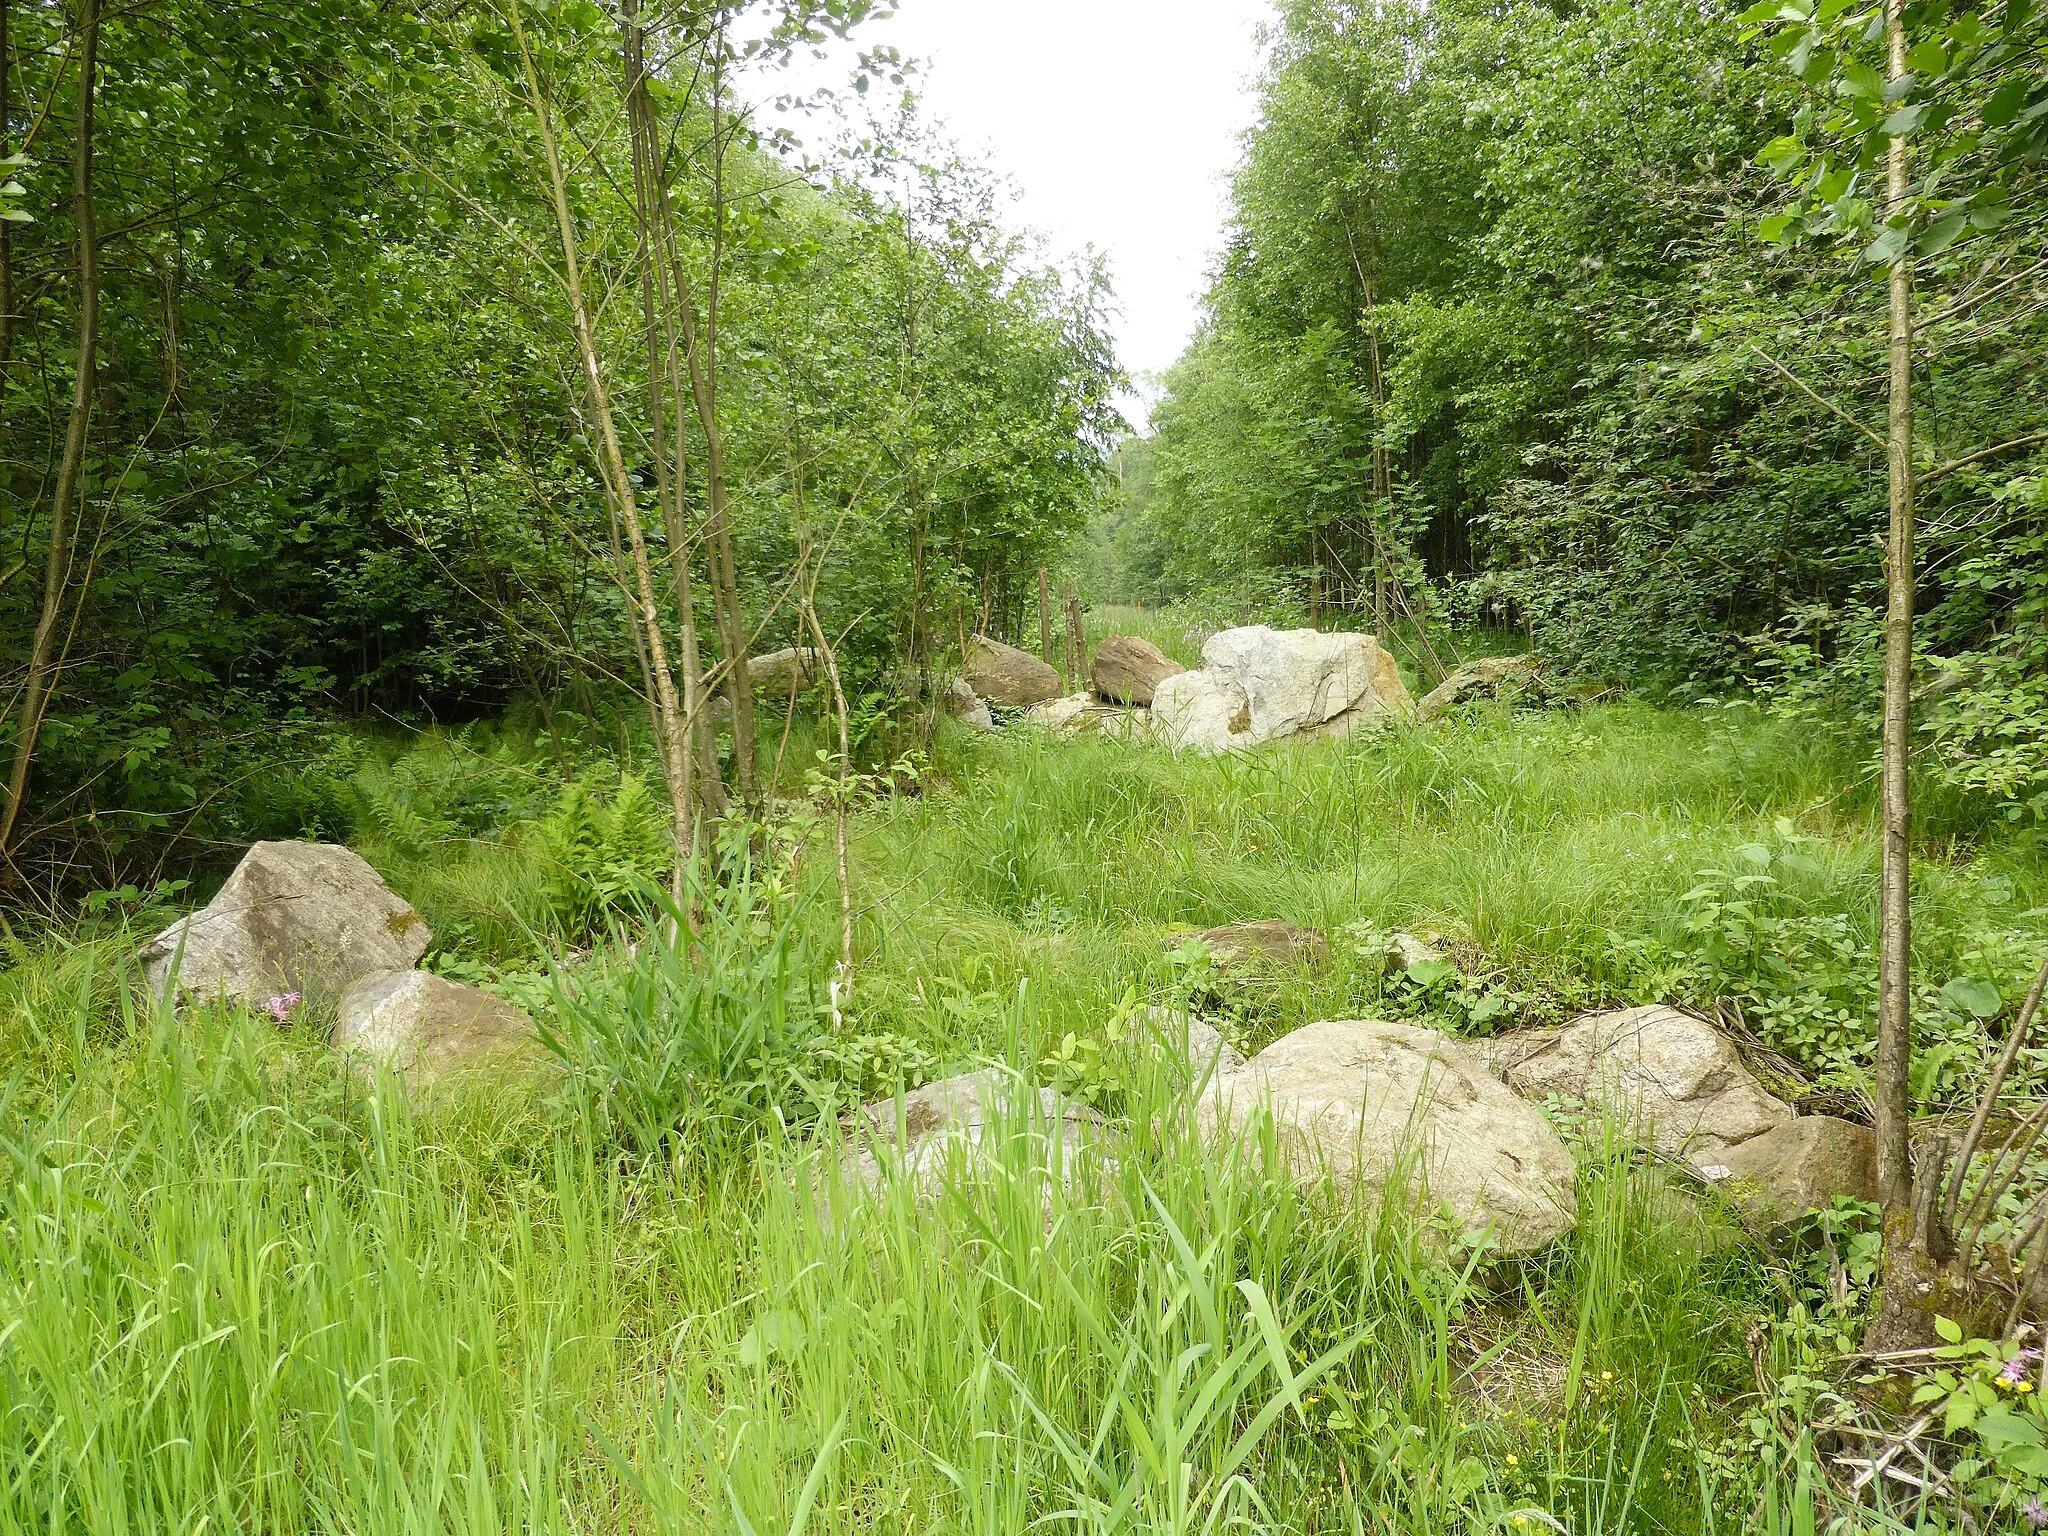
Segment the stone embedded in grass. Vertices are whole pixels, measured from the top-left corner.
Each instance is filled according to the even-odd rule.
[[[964,678],[955,677],[945,686],[944,701],[948,713],[970,728],[985,733],[995,732],[998,728],[987,702],[977,694]]]
[[[424,971],[410,970],[371,975],[356,984],[341,1000],[333,1036],[334,1046],[386,1061],[402,1072],[438,1075],[476,1066],[539,1043],[532,1020],[522,1011],[498,997]]]
[[[1133,1019],[1160,1048],[1184,1058],[1198,1083],[1208,1074],[1234,1072],[1244,1065],[1245,1059],[1213,1023],[1186,1011],[1153,1005],[1139,1010]]]
[[[432,937],[428,925],[413,908],[390,890],[369,864],[345,847],[303,842],[261,842],[252,846],[214,900],[203,910],[173,924],[144,946],[138,956],[151,991],[164,996],[175,967],[178,998],[223,999],[266,1010],[271,1000],[297,993],[315,1005],[331,1005],[366,975],[411,969],[425,952]]]
[[[1378,1021],[1334,1021],[1308,1025],[1274,1042],[1236,1071],[1216,1075],[1197,1104],[1198,1123],[1211,1140],[1239,1135],[1259,1106],[1269,1106],[1282,1150],[1299,1178],[1332,1177],[1343,1190],[1383,1197],[1392,1185],[1424,1211],[1445,1207],[1465,1231],[1489,1231],[1495,1251],[1512,1256],[1535,1252],[1575,1224],[1575,1164],[1558,1135],[1541,1114],[1494,1078],[1474,1048],[1432,1030]]]
[[[1745,1211],[1769,1222],[1789,1222],[1810,1211],[1827,1208],[1837,1196],[1866,1202],[1877,1199],[1874,1134],[1869,1128],[1830,1116],[1800,1116],[1720,1153],[1713,1163],[1698,1167],[1698,1172]]]
[[[1318,965],[1328,959],[1328,939],[1323,930],[1278,919],[1227,925],[1210,929],[1200,935],[1218,964],[1241,965],[1262,962],[1271,966]]]
[[[1162,681],[1187,671],[1149,642],[1136,636],[1112,635],[1101,640],[1091,666],[1090,681],[1094,695],[1110,703],[1146,707],[1153,705],[1156,688]]]
[[[1078,693],[1046,702],[1032,708],[1024,718],[1024,723],[1058,734],[1077,728],[1093,707],[1094,701],[1088,693]]]
[[[976,694],[1001,707],[1026,708],[1059,697],[1061,685],[1060,674],[1047,663],[1019,649],[985,637],[977,637],[970,646],[965,668],[966,680]]]
[[[1522,1031],[1487,1042],[1483,1048],[1494,1070],[1515,1092],[1532,1099],[1555,1097],[1606,1108],[1663,1154],[1702,1164],[1727,1164],[1728,1150],[1795,1120],[1796,1110],[1768,1093],[1745,1065],[1733,1041],[1711,1024],[1669,1007],[1651,1006],[1589,1016],[1561,1028]]]
[[[1131,739],[1145,735],[1150,727],[1148,711],[1098,704],[1092,695],[1084,692],[1053,700],[1033,708],[1025,715],[1023,723],[1058,735],[1070,735],[1088,731],[1113,739]]]
[[[963,1178],[998,1170],[1016,1147],[998,1143],[998,1136],[1027,1142],[1026,1157],[1067,1177],[1082,1146],[1099,1138],[1103,1122],[1094,1111],[1047,1088],[1031,1090],[1009,1073],[993,1068],[944,1079],[862,1107],[846,1119],[847,1139],[839,1168],[844,1186],[859,1184],[879,1194],[895,1176],[911,1180],[919,1199],[931,1198],[945,1187],[949,1169]]]
[[[1529,682],[1539,664],[1536,656],[1524,655],[1482,658],[1457,668],[1423,698],[1417,707],[1418,718],[1425,719],[1469,700],[1498,697],[1504,689]]]

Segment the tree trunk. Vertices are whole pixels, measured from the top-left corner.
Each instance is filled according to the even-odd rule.
[[[723,790],[718,781],[715,739],[707,742],[709,721],[705,716],[684,500],[683,430],[680,414],[671,423],[670,408],[678,384],[677,351],[663,258],[671,234],[661,161],[658,125],[646,84],[643,29],[638,25],[638,0],[624,0],[621,10],[623,62],[635,192],[636,255],[639,271],[656,494],[669,545],[672,594],[677,612],[682,681],[680,775],[675,804],[678,861],[671,892],[680,902],[690,866],[698,853],[700,814],[723,811]]]
[[[99,314],[98,242],[94,196],[94,119],[99,31],[99,0],[81,0],[79,23],[79,66],[73,158],[76,273],[79,291],[74,388],[65,440],[52,501],[41,612],[33,636],[5,805],[0,810],[0,866],[8,863],[25,796],[40,726],[54,682],[53,651],[70,575],[70,510],[78,487],[93,405]]]
[[[1048,572],[1044,567],[1040,567],[1038,573],[1038,587],[1041,651],[1041,658],[1049,665],[1059,668],[1060,664],[1053,651],[1050,595]]]
[[[549,180],[549,193],[563,255],[563,276],[573,332],[591,416],[600,478],[625,534],[633,585],[627,596],[642,630],[652,682],[657,743],[670,793],[673,824],[679,848],[688,848],[693,819],[687,791],[690,769],[688,750],[655,591],[636,491],[626,467],[593,323],[583,288],[579,246],[555,128],[515,3],[508,10],[521,55],[524,80],[541,137]]]
[[[1913,460],[1913,264],[1909,245],[1892,264],[1889,279],[1888,564],[1882,759],[1882,867],[1879,946],[1880,986],[1875,1090],[1877,1175],[1889,1241],[1896,1215],[1903,1233],[1914,1197],[1910,1149],[1911,967],[1909,765],[1915,571],[1915,478]],[[1893,218],[1904,214],[1911,189],[1908,139],[1892,138],[1888,154],[1888,207]],[[1907,73],[1902,0],[1887,0],[1886,21],[1891,76],[1895,81]]]
[[[10,222],[0,218],[0,388],[4,388],[4,382],[11,356],[14,324],[14,289]],[[12,57],[9,29],[12,0],[0,0],[0,163],[13,154],[8,126],[11,121],[11,79]],[[6,172],[0,169],[0,179],[4,179]]]

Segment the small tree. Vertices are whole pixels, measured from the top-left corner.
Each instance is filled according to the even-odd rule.
[[[2000,232],[2013,222],[2007,184],[2012,170],[2048,150],[2048,89],[2042,69],[2048,39],[2028,0],[1954,4],[1946,0],[1884,0],[1877,7],[1838,0],[1769,0],[1744,14],[1750,26],[1773,29],[1771,46],[1814,93],[1789,134],[1766,147],[1762,158],[1794,188],[1789,206],[1764,221],[1763,234],[1776,242],[1834,245],[1885,288],[1887,421],[1883,434],[1861,428],[1885,449],[1888,484],[1882,750],[1882,865],[1879,931],[1879,1013],[1874,1089],[1879,1192],[1884,1208],[1886,1283],[1880,1330],[1890,1342],[1909,1342],[1931,1326],[1933,1289],[1924,1279],[1942,1256],[1938,1203],[1930,1196],[1940,1168],[1923,1169],[1921,1198],[1916,1200],[1910,1141],[1911,989],[1910,792],[1917,502],[1922,489],[1957,469],[2041,440],[2041,434],[1971,449],[1944,465],[1923,462],[1915,426],[1915,377],[1924,349],[1919,301],[1925,287],[1943,290],[1937,316],[1950,319],[1990,300],[2000,286],[1983,281]]]

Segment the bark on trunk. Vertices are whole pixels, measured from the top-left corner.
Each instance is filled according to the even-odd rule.
[[[1910,1143],[1909,1067],[1911,1059],[1909,801],[1910,704],[1915,593],[1915,484],[1913,460],[1913,264],[1909,246],[1892,265],[1889,277],[1888,563],[1882,755],[1882,866],[1879,945],[1880,987],[1875,1091],[1877,1176],[1889,1240],[1895,1228],[1905,1237],[1911,1222],[1894,1222],[1893,1214],[1910,1211],[1913,1195]],[[1892,139],[1887,162],[1888,209],[1894,218],[1905,213],[1910,193],[1910,152],[1906,138]],[[1902,0],[1886,0],[1886,23],[1891,77],[1896,80],[1907,73]]]
[[[76,273],[79,293],[74,389],[59,470],[52,498],[42,606],[32,640],[5,805],[0,808],[0,867],[10,863],[40,728],[54,682],[53,654],[70,576],[71,505],[77,493],[93,404],[100,301],[94,179],[94,120],[99,32],[99,0],[81,0],[79,19],[79,65],[73,157]]]
[[[14,326],[14,289],[10,223],[0,219],[0,387],[4,387],[5,377],[11,357]],[[11,121],[11,62],[10,17],[12,0],[0,0],[0,161],[7,160],[13,152],[8,126]],[[7,173],[0,170],[0,179]]]

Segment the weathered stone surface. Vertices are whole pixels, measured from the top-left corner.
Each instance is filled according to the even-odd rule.
[[[1187,670],[1140,636],[1110,635],[1099,643],[1091,668],[1091,685],[1096,696],[1113,703],[1151,707],[1158,683]]]
[[[966,680],[976,694],[1001,707],[1024,708],[1059,697],[1061,684],[1059,673],[1045,662],[1015,647],[981,636],[971,643],[965,670]]]
[[[1102,1121],[1093,1111],[1046,1088],[1033,1091],[1003,1071],[988,1069],[938,1081],[865,1106],[849,1117],[841,1168],[842,1183],[881,1191],[892,1175],[911,1180],[920,1199],[942,1190],[950,1168],[970,1176],[992,1158],[997,1127],[1033,1138],[1032,1155],[1065,1176],[1083,1145],[1099,1138]]]
[[[1420,965],[1442,962],[1446,957],[1441,951],[1423,939],[1404,931],[1399,931],[1389,936],[1384,961],[1386,970],[1405,973]]]
[[[1874,1133],[1866,1127],[1829,1116],[1804,1116],[1775,1127],[1719,1153],[1713,1160],[1698,1164],[1697,1171],[1741,1207],[1764,1220],[1780,1223],[1828,1206],[1837,1196],[1870,1202],[1877,1198]]]
[[[1406,711],[1412,703],[1393,660],[1370,635],[1276,630],[1261,625],[1220,632],[1204,644],[1202,670],[1166,679],[1156,687],[1154,705],[1164,739],[1177,747],[1209,753],[1240,749],[1308,733],[1345,734],[1395,711]]]
[[[1495,696],[1504,685],[1528,678],[1537,666],[1537,657],[1526,655],[1483,658],[1457,668],[1423,698],[1417,708],[1418,716],[1426,718],[1470,699]]]
[[[1605,1105],[1625,1119],[1660,1152],[1694,1161],[1726,1162],[1725,1151],[1795,1119],[1794,1109],[1768,1093],[1746,1067],[1732,1042],[1712,1025],[1670,1007],[1652,1006],[1590,1016],[1562,1028],[1519,1032],[1485,1043],[1489,1061],[1514,1091],[1530,1099],[1551,1096]]]
[[[1024,718],[1024,723],[1056,733],[1067,732],[1079,728],[1095,706],[1092,697],[1085,692],[1052,700],[1032,708]]]
[[[955,677],[948,682],[944,695],[947,712],[972,729],[983,732],[993,732],[998,729],[987,702],[977,695],[964,678]]]
[[[792,647],[748,658],[749,681],[756,695],[785,699],[809,689],[823,674],[817,650],[809,647]]]
[[[1467,1229],[1489,1228],[1501,1253],[1532,1253],[1573,1227],[1576,1209],[1574,1161],[1548,1122],[1489,1073],[1482,1058],[1468,1047],[1437,1032],[1397,1023],[1335,1021],[1307,1025],[1267,1047],[1237,1071],[1217,1075],[1198,1102],[1198,1121],[1211,1137],[1236,1135],[1256,1106],[1269,1104],[1282,1145],[1298,1176],[1314,1179],[1327,1172],[1347,1189],[1382,1195],[1391,1185],[1420,1196],[1428,1210],[1446,1206]]]
[[[1263,962],[1285,966],[1302,963],[1319,964],[1328,957],[1327,936],[1319,929],[1276,919],[1219,926],[1200,934],[1219,963]]]
[[[1152,1005],[1139,1011],[1135,1021],[1160,1047],[1185,1059],[1198,1083],[1208,1074],[1234,1072],[1244,1065],[1245,1059],[1214,1024],[1184,1010]]]
[[[262,1007],[271,999],[299,992],[315,1004],[332,1003],[365,975],[412,968],[425,952],[432,937],[427,923],[356,854],[340,846],[298,842],[264,842],[254,844],[208,907],[174,924],[144,946],[138,955],[149,987],[163,996],[175,965],[179,997],[220,998]]]
[[[1161,681],[1154,692],[1153,715],[1158,736],[1171,748],[1215,755],[1259,744],[1252,734],[1249,704],[1242,690],[1225,675],[1203,670],[1180,673]]]
[[[342,997],[332,1041],[338,1047],[386,1061],[403,1072],[435,1075],[475,1066],[538,1042],[532,1021],[524,1012],[496,996],[423,971],[409,970],[374,974],[358,982]]]

